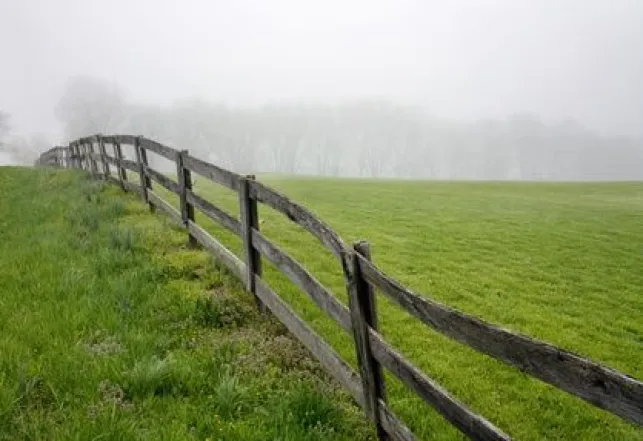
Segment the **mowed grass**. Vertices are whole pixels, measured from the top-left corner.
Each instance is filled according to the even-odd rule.
[[[419,293],[487,321],[557,345],[641,379],[643,370],[643,183],[488,183],[302,179],[265,176],[258,178],[310,209],[339,233],[348,244],[363,238],[370,241],[374,262],[392,277]],[[432,331],[379,295],[379,319],[384,336],[409,359],[463,402],[518,440],[643,440],[643,430]],[[298,260],[343,301],[347,300],[339,263],[309,234],[269,208],[260,205],[261,229],[268,237]],[[422,440],[460,440],[463,436],[390,374],[386,376],[388,396],[393,408]],[[313,303],[267,263],[264,278],[348,360],[355,365],[353,340],[319,311]],[[238,217],[238,195],[197,176],[195,191]],[[197,213],[197,220],[239,256],[243,256],[240,240]]]
[[[0,440],[373,440],[373,430],[347,396],[273,319],[259,317],[251,296],[204,252],[186,248],[187,234],[168,225],[163,215],[153,216],[135,195],[124,195],[120,189],[93,181],[80,172],[0,168]]]

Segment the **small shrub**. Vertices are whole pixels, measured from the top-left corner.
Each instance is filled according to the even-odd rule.
[[[114,219],[118,218],[122,216],[127,212],[126,208],[124,204],[121,200],[117,199],[111,199],[104,208],[104,211],[107,218]]]
[[[129,252],[134,250],[135,240],[135,235],[132,230],[128,229],[120,229],[114,228],[110,230],[109,237],[109,244],[111,248],[119,250]]]
[[[48,384],[42,377],[35,375],[25,376],[20,379],[18,387],[18,399],[17,401],[20,407],[31,409],[46,409],[53,405],[57,400],[56,395],[50,384]]]
[[[186,380],[189,376],[190,372],[184,372],[177,362],[173,361],[168,358],[162,359],[156,357],[152,357],[148,359],[137,363],[132,370],[127,373],[125,377],[125,391],[129,397],[145,397],[153,395],[157,396],[172,395],[184,395],[187,391]]]
[[[99,211],[95,206],[89,205],[81,205],[69,211],[66,217],[68,221],[73,227],[84,230],[91,233],[96,232],[99,228],[101,215]]]
[[[226,295],[212,295],[197,299],[195,307],[195,319],[200,325],[218,328],[238,327],[247,323],[253,312],[249,305],[237,298]]]
[[[229,419],[236,416],[248,407],[246,389],[242,386],[238,377],[231,373],[230,369],[224,369],[220,375],[216,386],[213,393],[214,405],[217,412],[221,417]]]
[[[286,425],[295,425],[307,430],[316,429],[328,429],[333,430],[340,417],[339,412],[331,400],[308,385],[302,385],[302,388],[287,396],[283,401],[280,409],[281,417]]]

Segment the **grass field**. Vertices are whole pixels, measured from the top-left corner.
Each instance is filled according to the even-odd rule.
[[[553,343],[641,379],[643,370],[643,183],[570,184],[538,183],[455,183],[276,178],[267,176],[260,179],[313,210],[349,243],[364,238],[371,243],[374,262],[388,273],[416,291],[495,324]],[[410,359],[468,405],[518,440],[643,440],[643,430],[431,331],[380,296],[380,319],[384,335]],[[260,207],[261,228],[267,236],[295,257],[339,297],[345,300],[345,288],[338,263],[309,235],[267,207]],[[443,440],[461,439],[459,433],[391,376],[386,377],[391,406],[422,439]],[[278,272],[269,268],[265,276],[273,287],[353,364],[353,342]],[[196,191],[236,215],[238,211],[237,195],[197,177]],[[197,219],[241,257],[240,240],[197,215]]]
[[[186,234],[168,226],[163,217],[149,215],[146,207],[132,195],[124,196],[118,188],[107,188],[76,173],[0,167],[0,440],[320,440],[370,440],[374,434],[362,414],[275,321],[259,319],[249,295],[202,251],[186,249]]]

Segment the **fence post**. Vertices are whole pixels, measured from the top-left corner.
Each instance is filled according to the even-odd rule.
[[[262,267],[260,255],[253,245],[252,240],[252,228],[259,230],[259,223],[257,201],[250,195],[250,182],[255,179],[254,175],[249,175],[240,180],[239,194],[241,233],[245,250],[246,272],[246,289],[253,294],[258,307],[261,313],[266,313],[266,308],[256,294],[256,289],[255,276],[262,276]]]
[[[187,202],[187,191],[192,189],[191,171],[184,166],[184,156],[188,155],[188,150],[181,150],[177,155],[176,164],[177,162],[177,178],[179,186],[179,198],[181,217],[184,225],[188,228],[190,221],[194,222],[194,209],[192,205]],[[189,235],[189,247],[196,247],[198,243],[195,237],[188,233]]]
[[[141,147],[140,142],[140,136],[136,136],[134,146],[136,157],[137,163],[139,167],[140,184],[142,191],[142,196],[144,200],[148,205],[151,209],[152,206],[149,201],[148,190],[148,180],[146,170],[147,163],[145,154],[145,162],[143,158],[145,150]]]
[[[87,161],[86,146],[84,142],[80,142],[79,148],[80,152],[81,162],[81,169],[83,170],[87,170]]]
[[[105,147],[102,135],[97,135],[98,142],[99,152],[101,156],[101,160],[103,171],[103,177],[105,181],[109,181],[110,173],[109,165],[107,161],[107,156]]]
[[[145,172],[145,197],[149,207],[151,213],[155,212],[155,207],[150,201],[149,203],[149,198],[148,191],[152,189],[152,182],[150,177],[147,173],[147,168],[149,164],[147,154],[147,150],[143,148],[140,148],[141,161]],[[139,145],[140,147],[140,140]]]
[[[115,142],[113,145],[114,149],[116,162],[117,166],[117,171],[120,183],[123,190],[126,191],[126,188],[124,182],[127,181],[127,174],[125,168],[121,166],[122,154],[122,150],[121,146],[119,142]]]
[[[69,151],[70,157],[69,155],[70,162],[70,166],[73,168],[78,168],[78,156],[76,146],[74,142],[70,142],[69,147]]]
[[[352,262],[353,278],[349,286],[349,305],[357,356],[365,398],[366,412],[377,427],[378,440],[389,440],[388,436],[381,424],[379,416],[379,400],[386,401],[384,379],[381,366],[373,357],[370,345],[369,334],[369,327],[377,331],[378,325],[376,303],[376,298],[372,287],[362,276],[358,261],[358,254],[370,261],[370,246],[366,241],[354,243],[354,253],[352,253]]]
[[[98,166],[97,162],[93,156],[95,152],[94,145],[94,141],[91,137],[90,139],[89,137],[87,147],[88,145],[88,153],[89,167],[93,178],[96,179],[99,177]]]
[[[84,146],[85,151],[86,167],[87,171],[94,177],[94,172],[92,162],[90,155],[90,143],[89,145],[85,139]]]

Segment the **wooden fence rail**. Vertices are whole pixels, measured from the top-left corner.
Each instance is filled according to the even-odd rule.
[[[139,193],[151,209],[163,211],[178,225],[186,227],[191,245],[200,244],[243,281],[247,290],[254,295],[259,307],[274,314],[323,366],[356,400],[376,426],[379,439],[407,441],[416,439],[409,429],[388,408],[383,368],[391,372],[469,438],[479,440],[509,440],[509,436],[484,418],[469,409],[400,354],[379,334],[375,291],[380,292],[428,326],[455,340],[503,362],[637,425],[643,425],[643,383],[636,379],[554,346],[489,324],[413,292],[386,275],[371,262],[368,244],[362,241],[349,248],[333,230],[304,207],[255,180],[253,176],[242,176],[193,157],[185,150],[179,151],[140,136],[122,135],[97,135],[75,140],[66,147],[55,147],[41,155],[35,165],[84,169],[95,177],[120,185],[124,190]],[[300,264],[259,232],[258,203],[262,203],[278,211],[316,237],[339,261],[345,280],[349,303],[348,308]],[[280,298],[262,279],[262,258],[267,259],[346,332],[354,338],[359,370],[355,371]],[[239,220],[192,191],[192,172],[236,192],[240,203]],[[194,208],[243,239],[245,259],[241,260],[195,222]],[[148,151],[176,163],[178,182],[151,168],[148,163]],[[152,190],[152,181],[179,197],[178,211]],[[122,145],[131,146],[136,160],[124,159]],[[127,170],[140,174],[139,184],[127,180]],[[108,156],[106,145],[112,145],[114,156]],[[110,172],[116,170],[116,179]]]

